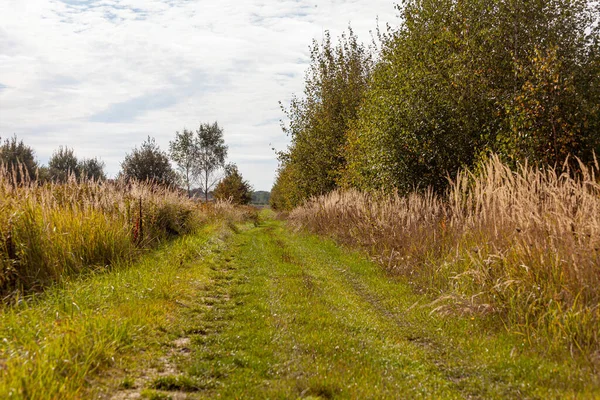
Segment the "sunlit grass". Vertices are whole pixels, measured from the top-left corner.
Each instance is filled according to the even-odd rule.
[[[467,316],[442,316],[432,312],[426,296],[414,293],[401,279],[393,279],[377,265],[360,254],[313,235],[293,234],[278,221],[268,221],[258,229],[248,230],[233,236],[211,273],[213,283],[205,288],[216,301],[211,301],[212,306],[194,321],[192,356],[180,365],[181,372],[196,384],[198,398],[357,398],[421,398],[444,399],[469,398],[596,398],[599,387],[590,370],[570,360],[551,360],[529,350],[521,336],[497,332],[484,320]],[[169,377],[169,382],[182,377]]]
[[[135,356],[139,365],[145,364],[162,341],[168,340],[168,332],[176,328],[171,327],[181,303],[194,296],[198,285],[207,279],[207,266],[202,264],[203,256],[211,246],[208,240],[219,232],[214,225],[203,228],[203,233],[179,239],[142,258],[133,265],[117,265],[113,271],[69,280],[48,289],[43,293],[19,301],[16,305],[0,309],[0,398],[53,399],[82,399],[90,390],[90,380],[97,374],[110,368],[118,369],[128,365],[125,356]],[[126,378],[120,382],[129,388],[134,385],[133,380]],[[190,268],[190,262],[194,262],[194,268]]]
[[[332,236],[341,241],[364,248],[390,272],[406,276],[418,290],[425,291],[437,299],[437,311],[479,315],[490,314],[500,317],[509,330],[523,334],[528,343],[538,342],[561,354],[582,354],[593,363],[600,363],[600,289],[600,187],[596,175],[599,166],[588,168],[583,166],[575,179],[567,173],[559,174],[553,169],[538,170],[526,165],[513,172],[496,158],[492,158],[475,173],[463,171],[444,196],[437,196],[430,192],[412,194],[408,196],[368,194],[353,191],[337,192],[315,199],[291,213],[290,219],[296,226]]]
[[[237,220],[252,212],[247,210],[237,209],[226,203],[204,204],[192,201],[183,192],[142,183],[78,181],[73,177],[67,184],[41,183],[31,180],[17,185],[13,176],[0,166],[0,296],[17,295],[47,286],[64,278],[86,272],[104,270],[115,264],[133,259],[146,249],[151,248],[168,239],[193,232],[217,217],[226,216]]]

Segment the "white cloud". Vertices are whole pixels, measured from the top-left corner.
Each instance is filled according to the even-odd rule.
[[[99,156],[105,161],[109,175],[117,174],[123,156],[150,135],[165,149],[177,129],[196,128],[199,123],[217,120],[225,130],[225,138],[230,147],[230,160],[238,164],[242,173],[258,189],[271,189],[277,163],[271,147],[284,149],[288,140],[279,128],[279,119],[283,117],[277,102],[288,102],[292,93],[301,93],[308,60],[308,47],[313,38],[320,40],[324,30],[330,30],[336,37],[350,24],[364,42],[370,41],[369,30],[375,29],[377,16],[382,24],[396,22],[393,0],[318,1],[298,0],[198,0],[3,0],[0,4],[0,134],[5,137],[15,133],[36,150],[43,163],[59,145],[71,145],[81,157]]]

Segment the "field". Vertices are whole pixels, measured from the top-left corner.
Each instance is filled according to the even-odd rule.
[[[261,211],[219,203],[210,206],[193,203],[178,193],[143,185],[123,186],[93,183],[15,187],[3,184],[3,302],[0,317],[0,397],[29,399],[340,398],[475,398],[599,398],[598,355],[598,188],[593,170],[584,170],[581,179],[525,168],[515,174],[495,159],[475,173],[464,172],[445,196],[417,193],[405,198],[395,195],[338,192],[313,200],[290,214],[286,222],[267,209]]]
[[[316,236],[294,233],[264,212],[261,224],[214,224],[195,235],[176,240],[147,255],[126,269],[78,279],[3,312],[1,335],[11,339],[0,344],[1,370],[0,396],[20,398],[151,398],[393,398],[401,393],[411,398],[590,398],[600,395],[600,386],[592,370],[571,359],[551,360],[530,347],[524,338],[500,331],[486,318],[443,316],[431,312],[427,296],[417,294],[401,279],[394,278],[363,256]]]
[[[406,277],[415,290],[429,294],[435,303],[437,312],[477,316],[492,315],[501,321],[508,330],[523,336],[528,343],[550,348],[561,355],[567,347],[571,354],[581,354],[588,362],[598,365],[600,361],[600,306],[600,186],[597,179],[598,164],[589,169],[582,165],[578,176],[574,177],[567,171],[561,174],[550,168],[539,170],[526,165],[515,172],[494,157],[474,172],[463,171],[443,197],[428,193],[414,193],[408,196],[367,194],[356,192],[335,192],[312,201],[291,213],[290,220],[297,226],[331,236],[344,243],[362,247],[391,274]]]
[[[207,205],[191,201],[183,193],[142,183],[76,181],[74,176],[68,184],[47,183],[41,184],[31,179],[19,185],[12,185],[15,180],[8,170],[0,168],[0,295],[11,297],[38,290],[71,276],[110,269],[114,264],[122,264],[134,259],[142,253],[171,238],[194,232],[208,222],[222,217],[241,218],[244,210],[236,210],[226,203]]]

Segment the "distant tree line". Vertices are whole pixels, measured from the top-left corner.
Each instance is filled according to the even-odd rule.
[[[185,129],[181,132],[176,132],[174,140],[170,142],[169,154],[159,148],[154,138],[148,136],[147,140],[126,155],[117,178],[126,181],[134,180],[150,182],[156,185],[172,187],[183,187],[191,197],[193,187],[198,186],[207,202],[209,198],[209,192],[214,189],[214,198],[226,200],[239,204],[248,204],[252,198],[252,187],[241,175],[235,164],[225,164],[228,148],[224,141],[222,128],[216,122],[211,124],[204,123],[195,131]],[[91,180],[99,182],[106,180],[105,164],[97,158],[85,159],[78,159],[73,149],[61,146],[52,154],[47,166],[39,165],[35,158],[34,150],[15,136],[3,141],[0,146],[0,162],[18,185],[27,179],[45,182],[65,183],[71,179],[78,181]],[[171,160],[176,163],[177,169],[172,168]]]
[[[14,178],[16,183],[21,183],[27,179],[43,181],[53,181],[61,183],[66,182],[71,176],[74,179],[92,179],[97,181],[101,181],[106,179],[104,171],[105,164],[97,158],[83,159],[78,159],[72,149],[61,146],[52,154],[47,166],[38,165],[34,150],[29,146],[25,145],[23,141],[14,136],[12,138],[6,139],[0,144],[0,162]]]
[[[378,33],[372,46],[361,45],[351,29],[334,44],[327,33],[321,43],[313,42],[303,97],[294,97],[286,111],[289,123],[284,129],[291,139],[289,148],[279,153],[280,166],[270,201],[277,208],[292,208],[311,196],[323,194],[340,187],[404,192],[429,187],[441,192],[461,168],[475,166],[494,152],[511,165],[526,161],[537,166],[562,166],[568,159],[576,169],[575,156],[587,164],[600,150],[600,6],[592,0],[529,1],[525,0],[422,1],[407,0],[398,5],[401,25]]]

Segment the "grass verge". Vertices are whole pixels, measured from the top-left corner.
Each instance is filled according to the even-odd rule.
[[[203,260],[220,241],[215,238],[227,231],[221,224],[205,226],[197,235],[186,236],[164,245],[157,250],[146,255],[132,265],[116,266],[112,271],[69,280],[50,288],[44,293],[16,300],[16,305],[0,309],[0,398],[49,399],[76,399],[86,397],[93,392],[90,381],[100,373],[108,371],[126,371],[132,365],[145,365],[156,361],[156,357],[161,354],[163,343],[169,339],[177,313],[205,282],[208,268],[196,260]],[[137,384],[130,378],[120,375],[116,378],[125,388]]]
[[[482,318],[441,316],[431,312],[427,297],[414,293],[409,285],[388,275],[377,265],[360,254],[338,247],[333,242],[314,236],[291,233],[280,221],[269,221],[257,229],[245,230],[231,237],[229,246],[216,257],[209,273],[210,281],[198,295],[184,323],[191,350],[189,356],[177,359],[177,373],[154,381],[148,387],[163,390],[159,394],[178,398],[186,389],[185,398],[257,398],[437,398],[445,399],[466,398],[594,398],[600,395],[599,382],[592,372],[568,359],[559,361],[547,359],[530,350],[522,336],[497,332],[497,327]]]
[[[438,312],[468,315],[495,315],[511,331],[524,335],[529,343],[554,350],[558,358],[574,352],[600,369],[600,191],[597,165],[588,168],[582,165],[578,172],[540,169],[525,165],[514,171],[493,156],[475,172],[462,171],[444,196],[436,195],[431,192],[416,192],[406,196],[354,192],[335,192],[313,200],[293,211],[289,218],[296,226],[333,237],[340,242],[366,250],[391,274],[405,276],[419,291],[428,293],[436,301]]]
[[[497,326],[485,318],[443,316],[432,312],[426,296],[416,294],[403,280],[393,277],[359,253],[349,251],[317,236],[290,232],[281,221],[269,220],[255,228],[253,224],[239,225],[234,233],[226,224],[208,227],[198,235],[181,238],[149,254],[129,268],[73,280],[4,310],[0,319],[0,366],[0,398],[56,399],[97,398],[105,399],[302,398],[492,398],[597,398],[600,394],[598,376],[569,359],[559,361],[545,358],[530,349],[522,336],[497,332]]]

